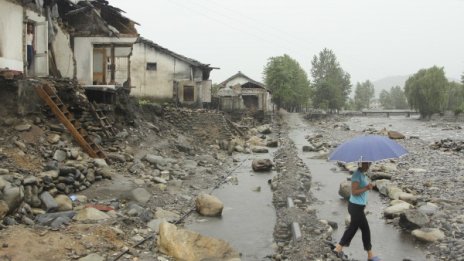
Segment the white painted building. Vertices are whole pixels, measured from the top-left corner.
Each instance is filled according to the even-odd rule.
[[[66,25],[72,28],[69,34],[65,32],[58,34],[56,38],[61,42],[54,48],[57,67],[63,76],[73,75],[81,85],[85,87],[90,86],[95,90],[99,85],[103,89],[112,88],[125,85],[130,87],[130,58],[132,46],[137,39],[138,34],[135,28],[135,22],[121,15],[121,10],[110,5],[104,1],[79,1],[63,0],[57,2],[60,17]],[[70,44],[66,45],[65,40],[70,40]],[[72,51],[71,55],[68,51]],[[74,69],[72,73],[70,69]]]
[[[265,85],[250,78],[239,71],[239,72],[221,83],[222,87],[218,90],[218,96],[220,100],[220,108],[225,111],[242,110],[249,110],[269,112],[273,109],[271,98],[273,98],[269,90],[265,87]]]
[[[133,48],[131,59],[131,94],[140,97],[148,97],[157,100],[174,100],[183,104],[199,104],[211,102],[211,91],[212,83],[209,77],[211,70],[216,69],[207,65],[186,57],[169,50],[149,40],[143,38],[139,38]]]
[[[4,0],[0,0],[0,70],[7,70],[14,71],[20,74],[26,74],[30,76],[44,76],[48,75],[48,26],[46,18],[33,8],[27,7],[13,1]],[[33,40],[35,48],[35,52],[33,62],[28,73],[27,64],[26,33],[28,24],[33,26],[34,37]]]

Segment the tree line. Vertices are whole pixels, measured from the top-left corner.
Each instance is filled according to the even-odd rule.
[[[355,83],[354,99],[349,97],[352,87],[350,74],[342,69],[333,50],[325,48],[318,55],[314,55],[311,61],[310,80],[306,73],[296,60],[287,55],[269,58],[264,70],[265,83],[272,93],[273,102],[279,108],[283,108],[289,111],[298,111],[304,108],[309,108],[321,109],[331,113],[337,112],[341,110],[359,110],[370,108],[375,96],[374,85],[369,81]],[[379,102],[384,109],[413,109],[418,111],[423,118],[428,118],[433,114],[450,110],[458,114],[464,111],[464,72],[461,77],[461,82],[448,82],[443,67],[434,66],[427,69],[422,69],[407,79],[404,89],[399,86],[392,86],[390,90],[383,90],[379,96]]]

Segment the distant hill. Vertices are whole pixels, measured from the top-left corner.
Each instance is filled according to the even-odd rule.
[[[379,94],[384,90],[389,91],[391,87],[398,86],[402,87],[403,88],[406,81],[410,76],[411,75],[405,75],[401,76],[393,76],[387,77],[374,81],[373,82],[374,87],[375,91],[375,96],[379,98]]]

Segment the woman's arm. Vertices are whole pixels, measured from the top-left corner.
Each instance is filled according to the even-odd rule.
[[[370,183],[366,186],[362,188],[359,187],[359,182],[355,181],[353,181],[352,184],[351,193],[354,195],[359,195],[364,192],[372,189],[373,187],[374,186]]]

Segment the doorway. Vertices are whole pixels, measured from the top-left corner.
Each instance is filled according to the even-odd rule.
[[[106,85],[106,70],[107,72],[106,63],[107,58],[106,55],[106,49],[104,48],[94,48],[93,51],[93,85]]]

